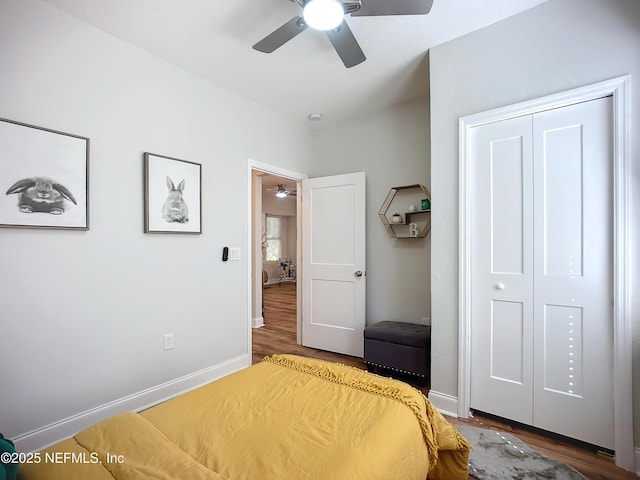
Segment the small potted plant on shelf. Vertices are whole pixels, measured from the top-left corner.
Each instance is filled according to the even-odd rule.
[[[392,219],[392,223],[393,223],[397,224],[402,223],[402,218],[400,214],[396,212],[396,213],[393,214]]]

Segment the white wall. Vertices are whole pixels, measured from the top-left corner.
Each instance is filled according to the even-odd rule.
[[[431,279],[432,287],[432,389],[445,395],[457,397],[458,247],[458,134],[457,121],[459,117],[582,86],[626,74],[632,74],[631,137],[631,247],[628,258],[631,274],[631,292],[637,291],[640,284],[640,218],[635,210],[640,203],[640,136],[635,133],[640,122],[640,4],[637,0],[551,0],[534,9],[432,49],[430,53],[431,101],[431,165],[433,210]],[[640,371],[640,300],[636,294],[632,299],[631,314],[634,326],[635,441],[640,446]]]
[[[420,239],[390,239],[378,217],[378,211],[391,187],[421,183],[429,189],[431,182],[429,171],[429,101],[427,97],[396,106],[374,114],[352,119],[338,125],[315,131],[313,137],[313,161],[311,177],[361,171],[366,171],[367,293],[367,325],[383,320],[400,319],[421,323],[423,317],[430,317],[430,236]]]
[[[262,211],[268,214],[282,216],[296,216],[296,196],[288,196],[284,198],[280,198],[276,197],[273,191],[268,191],[264,190],[262,200]]]
[[[87,25],[38,0],[3,0],[0,4],[0,117],[90,137],[90,231],[0,229],[0,320],[2,344],[0,351],[0,431],[13,438],[109,403],[151,388],[163,395],[162,383],[207,371],[209,376],[250,364],[247,284],[247,223],[248,201],[247,168],[249,158],[295,171],[310,170],[311,134],[277,115]],[[142,158],[145,151],[202,163],[203,235],[151,235],[143,233],[143,185]],[[241,261],[221,263],[222,246],[241,247]],[[175,333],[175,350],[163,351],[163,333]],[[138,402],[153,400],[153,395],[141,395]],[[23,446],[37,448],[38,438]],[[136,398],[126,406],[136,406]]]

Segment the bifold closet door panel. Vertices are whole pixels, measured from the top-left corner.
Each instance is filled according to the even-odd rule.
[[[532,158],[531,117],[522,117],[473,128],[471,134],[471,203],[473,210],[471,229],[473,266],[472,271],[472,299],[471,404],[472,408],[529,424],[532,422],[533,352],[533,270],[532,257],[533,225]]]
[[[608,97],[538,114],[533,116],[535,217],[534,224],[534,316],[535,320],[534,359],[534,425],[613,450],[613,369],[612,270],[613,194],[612,99]]]

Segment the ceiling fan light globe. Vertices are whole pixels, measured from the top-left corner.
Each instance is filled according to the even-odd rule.
[[[343,20],[344,12],[342,4],[335,0],[312,0],[305,5],[303,12],[304,21],[311,27],[318,30],[331,30],[337,28]]]
[[[281,198],[285,198],[288,194],[288,192],[287,192],[284,184],[278,184],[277,186],[276,197]]]

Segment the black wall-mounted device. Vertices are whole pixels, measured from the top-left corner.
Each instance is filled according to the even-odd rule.
[[[228,259],[228,251],[229,251],[228,247],[224,247],[223,250],[222,257],[222,261],[226,262]]]

